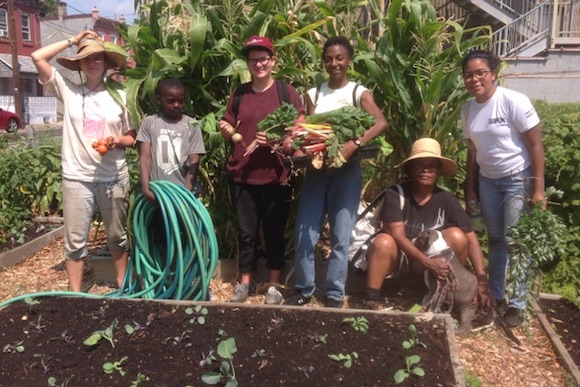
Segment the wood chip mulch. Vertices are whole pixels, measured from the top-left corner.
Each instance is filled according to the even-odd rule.
[[[522,343],[522,347],[518,347],[506,337],[500,329],[491,327],[480,331],[476,331],[457,338],[459,355],[467,377],[475,381],[475,386],[480,380],[482,386],[533,387],[573,386],[573,381],[560,364],[545,333],[534,315],[529,315],[526,325],[513,330]],[[20,295],[44,291],[63,291],[69,289],[62,254],[64,240],[60,238],[17,265],[4,269],[0,269],[0,302]],[[232,293],[235,284],[213,279],[211,285],[211,294],[214,301],[227,301]],[[90,289],[90,293],[105,294],[114,290],[108,284],[94,283]],[[100,232],[93,240],[90,247],[93,252],[100,250],[105,239]],[[250,296],[249,303],[263,303],[263,295]]]

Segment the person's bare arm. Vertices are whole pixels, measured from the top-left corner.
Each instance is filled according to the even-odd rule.
[[[151,202],[155,202],[155,197],[154,193],[150,190],[149,186],[151,169],[152,158],[151,151],[151,144],[144,142],[139,142],[139,160],[140,174],[141,190],[144,196]]]
[[[532,199],[533,204],[543,201],[542,208],[546,210],[547,204],[544,194],[544,175],[545,163],[544,148],[542,140],[542,129],[540,124],[539,124],[522,134],[524,142],[528,148],[531,160],[532,186],[533,184]]]
[[[449,274],[449,265],[446,259],[442,257],[438,258],[430,258],[414,245],[410,239],[406,236],[403,222],[393,222],[389,223],[386,223],[384,229],[388,233],[395,239],[398,248],[406,254],[409,259],[420,263],[434,274],[440,279],[445,279]]]
[[[198,169],[199,167],[200,155],[196,154],[190,154],[188,157],[188,164],[189,166],[185,178],[185,185],[188,190],[192,191],[194,187]]]
[[[369,128],[363,134],[359,139],[362,147],[363,146],[386,130],[388,126],[387,121],[382,112],[375,102],[373,95],[369,91],[365,91],[361,96],[361,106],[364,110],[375,118],[375,123]],[[349,141],[344,144],[342,154],[347,161],[358,148],[359,148],[354,141]],[[309,99],[307,99],[307,108],[309,103]]]
[[[80,41],[86,37],[91,37],[95,39],[99,38],[95,31],[86,30],[70,38],[50,44],[35,51],[30,55],[38,71],[40,81],[44,83],[49,81],[52,75],[52,67],[49,62],[57,55],[69,47],[69,39],[70,39],[70,44],[79,46]]]
[[[480,244],[476,234],[473,230],[466,233],[468,245],[468,256],[477,278],[478,285],[476,294],[473,301],[481,306],[484,310],[488,310],[493,306],[488,284],[487,275],[485,268],[483,252],[482,252]]]

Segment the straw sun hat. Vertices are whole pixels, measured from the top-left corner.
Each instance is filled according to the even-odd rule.
[[[80,71],[79,61],[93,54],[104,53],[107,60],[107,68],[124,68],[126,64],[127,53],[120,47],[110,42],[104,42],[100,40],[88,38],[84,38],[80,43],[76,54],[71,56],[57,58],[57,62],[64,67],[70,70],[76,71]]]
[[[405,168],[406,164],[412,160],[426,158],[432,158],[440,160],[441,164],[441,168],[440,173],[443,175],[454,175],[458,165],[452,160],[441,155],[441,148],[439,142],[430,138],[422,138],[417,140],[412,144],[411,155],[395,168]]]

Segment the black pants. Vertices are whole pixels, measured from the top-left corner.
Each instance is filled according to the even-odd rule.
[[[266,256],[266,267],[271,270],[282,270],[284,266],[285,239],[284,234],[289,213],[292,190],[290,186],[270,185],[259,186],[230,182],[230,190],[232,202],[238,221],[239,267],[240,273],[250,273],[256,270],[258,241],[258,232],[261,224],[263,232]]]

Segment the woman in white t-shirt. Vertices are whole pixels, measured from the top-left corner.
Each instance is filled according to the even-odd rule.
[[[296,222],[295,239],[295,286],[296,292],[285,300],[285,305],[303,305],[309,302],[315,290],[315,259],[314,252],[326,215],[329,223],[332,249],[329,259],[325,285],[326,299],[325,305],[329,307],[341,307],[343,300],[348,268],[348,253],[351,231],[354,226],[362,185],[361,169],[359,160],[349,160],[355,151],[384,131],[387,127],[387,122],[368,89],[350,81],[347,76],[347,71],[352,62],[354,50],[346,37],[334,37],[327,40],[323,48],[323,61],[330,80],[317,88],[313,88],[308,91],[307,106],[307,114],[321,113],[352,105],[359,106],[375,118],[375,124],[367,129],[360,138],[346,142],[343,146],[342,154],[348,162],[339,168],[308,169],[305,175]]]
[[[126,109],[115,100],[105,85],[105,78],[109,69],[125,67],[126,59],[119,47],[117,51],[107,49],[94,31],[83,31],[75,36],[43,47],[32,53],[32,58],[38,71],[40,82],[63,103],[62,164],[62,185],[65,238],[64,254],[66,261],[66,268],[71,290],[82,291],[84,260],[88,255],[87,243],[95,205],[102,216],[108,239],[108,246],[115,265],[117,285],[121,286],[126,271],[129,247],[125,226],[129,192],[129,176],[124,148],[134,145],[136,132],[130,128]],[[83,84],[77,84],[63,77],[49,62],[56,55],[73,46],[78,46],[77,54],[70,56],[57,58],[59,65],[82,74]],[[92,146],[100,139],[110,139],[109,150],[100,146],[100,152]],[[125,95],[123,91],[118,91],[119,100],[125,101]]]
[[[534,203],[542,202],[546,205],[544,194],[544,150],[541,137],[541,127],[539,118],[534,107],[525,95],[496,85],[497,72],[500,60],[489,51],[475,50],[468,53],[462,62],[464,84],[468,92],[475,98],[463,106],[461,114],[464,134],[468,145],[467,174],[465,192],[469,213],[479,201],[489,237],[489,281],[492,294],[500,305],[505,302],[506,274],[508,263],[508,243],[507,236],[508,228],[516,224],[529,199]],[[516,278],[515,283],[515,293],[509,295],[509,304],[504,317],[509,326],[519,326],[523,321],[523,314],[526,304],[528,278]]]

